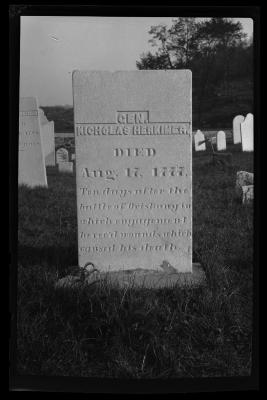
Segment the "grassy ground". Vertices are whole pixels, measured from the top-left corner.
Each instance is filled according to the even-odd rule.
[[[151,291],[147,289],[119,289],[103,284],[99,286],[93,285],[88,288],[61,290],[54,289],[54,284],[57,279],[71,272],[77,264],[76,211],[75,177],[66,175],[48,174],[49,189],[41,188],[31,189],[19,187],[19,233],[18,300],[17,342],[18,346],[18,373],[23,374],[66,376],[125,378],[158,378],[240,376],[249,375],[251,368],[252,302],[253,234],[253,210],[238,203],[234,197],[235,172],[239,170],[253,171],[253,154],[242,153],[232,147],[234,167],[226,170],[209,165],[210,156],[203,153],[194,154],[193,163],[193,237],[194,261],[201,262],[207,277],[207,286],[196,289],[169,288]]]

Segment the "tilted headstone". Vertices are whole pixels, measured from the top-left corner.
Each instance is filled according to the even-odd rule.
[[[206,143],[198,144],[202,141],[205,140],[205,137],[203,133],[199,130],[198,129],[195,135],[194,134],[195,151],[205,151],[206,149]]]
[[[249,113],[241,124],[241,135],[242,151],[253,151],[254,149],[254,121],[253,114]]]
[[[69,160],[69,154],[68,150],[62,147],[63,148],[59,148],[56,152],[56,163],[58,164],[64,162],[68,162]]]
[[[77,196],[79,267],[85,267],[87,263],[92,263],[100,271],[116,271],[141,269],[147,271],[192,272],[192,146],[191,123],[191,72],[187,70],[168,70],[166,71],[146,71],[92,72],[74,71],[73,77]]]
[[[71,161],[69,162],[62,162],[58,163],[58,168],[59,172],[73,173],[73,162]]]
[[[237,115],[233,120],[233,143],[236,144],[241,143],[241,124],[244,120],[245,119],[244,116],[240,115]]]
[[[219,131],[217,134],[217,141],[216,139],[217,147],[217,151],[227,150],[226,149],[226,136],[224,131]]]
[[[40,132],[40,123],[38,111],[38,102],[36,98],[32,97],[20,97],[19,114],[19,149],[18,172],[18,184],[26,184],[32,187],[37,186],[47,186],[47,179],[45,165],[45,158],[43,149],[42,136]]]

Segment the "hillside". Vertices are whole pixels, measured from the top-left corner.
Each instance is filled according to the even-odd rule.
[[[228,84],[227,88],[219,87],[214,89],[214,93],[210,96],[208,101],[201,102],[202,113],[199,113],[199,95],[198,90],[193,88],[193,130],[200,129],[232,129],[232,121],[235,115],[245,115],[250,112],[253,112],[253,85],[251,81],[247,79],[243,79],[238,81],[233,81]],[[74,132],[73,111],[73,107],[59,106],[42,106],[41,108],[43,109],[48,120],[53,120],[55,124],[55,132],[59,133],[64,132]]]

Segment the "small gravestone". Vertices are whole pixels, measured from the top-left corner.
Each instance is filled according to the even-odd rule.
[[[211,141],[212,145],[216,145],[217,141],[217,140],[216,136],[212,137],[211,136]]]
[[[69,160],[69,154],[68,150],[62,147],[63,148],[59,148],[56,152],[56,163],[58,164],[64,162],[68,162]]]
[[[219,131],[217,134],[217,141],[216,139],[217,147],[217,151],[227,150],[226,149],[226,139],[225,132],[223,131]]]
[[[108,272],[110,276],[127,278],[135,272],[140,281],[164,285],[170,278],[173,284],[180,279],[191,279],[194,275],[192,267],[192,197],[191,72],[186,70],[166,71],[122,71],[118,72],[78,71],[73,72],[77,199],[79,266],[83,268],[89,263],[102,272]]]
[[[59,172],[69,173],[73,173],[73,162],[71,161],[69,162],[59,162],[58,164],[58,168]]]
[[[205,151],[206,149],[206,143],[200,143],[203,142],[205,139],[205,137],[203,133],[199,130],[198,129],[195,135],[194,134],[195,151]]]
[[[39,186],[47,186],[47,179],[45,165],[45,159],[43,147],[38,108],[38,102],[36,98],[32,97],[20,97],[19,112],[19,144],[18,177],[18,184],[26,184],[32,187]]]
[[[249,113],[241,124],[241,135],[242,151],[253,151],[254,149],[254,121],[253,114]]]
[[[71,155],[71,160],[75,160],[75,153],[74,153],[72,154]]]
[[[236,144],[241,143],[241,124],[244,120],[245,119],[244,116],[240,115],[237,115],[233,120],[233,143]]]

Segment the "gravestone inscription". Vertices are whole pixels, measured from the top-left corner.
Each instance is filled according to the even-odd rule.
[[[127,71],[111,72],[89,71],[74,71],[73,78],[76,166],[79,266],[84,267],[86,263],[91,262],[101,271],[133,270],[138,268],[150,270],[162,270],[167,267],[173,272],[192,272],[192,155],[191,72],[186,70],[174,71]]]
[[[37,186],[47,186],[47,178],[46,174],[44,153],[43,149],[42,136],[40,130],[40,123],[38,111],[38,103],[36,98],[32,97],[20,97],[19,112],[19,145],[18,180],[18,184],[26,184],[32,187]]]
[[[56,152],[56,163],[58,164],[64,162],[68,162],[69,160],[69,153],[67,149],[62,147],[63,148],[59,148]]]

